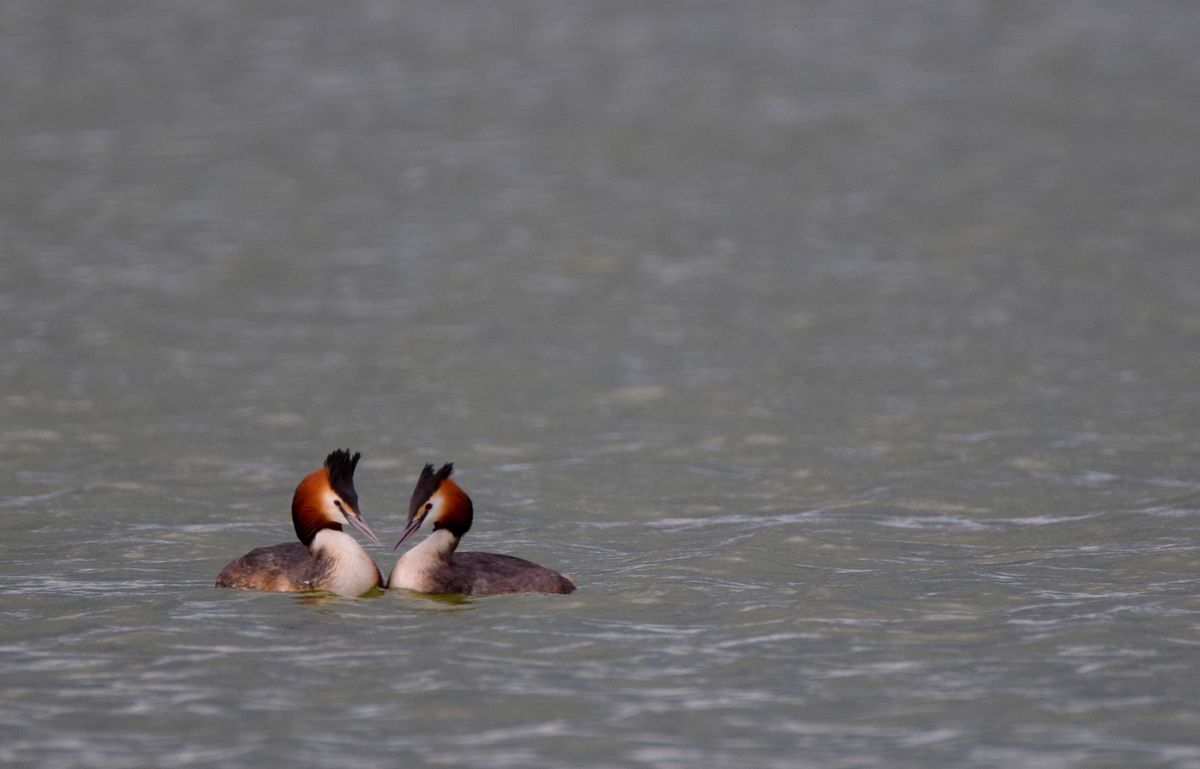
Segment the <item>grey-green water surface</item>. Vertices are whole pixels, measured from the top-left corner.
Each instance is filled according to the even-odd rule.
[[[1200,15],[1189,2],[939,2],[851,3],[2,3],[0,24],[0,763],[44,767],[931,767],[1200,767],[1200,219]],[[358,601],[216,590],[211,581],[230,558],[292,537],[287,505],[296,482],[335,447],[364,452],[357,478],[364,516],[390,544],[422,463],[452,461],[478,512],[466,546],[528,557],[574,576],[577,594],[454,601],[390,594]],[[386,573],[394,554],[368,544]]]

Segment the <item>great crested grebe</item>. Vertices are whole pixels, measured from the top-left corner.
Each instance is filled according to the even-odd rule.
[[[360,515],[352,474],[362,454],[350,455],[349,450],[336,450],[327,456],[323,467],[306,476],[297,487],[292,502],[292,519],[299,541],[257,548],[228,564],[217,577],[215,586],[274,591],[326,591],[349,597],[359,596],[375,587],[382,587],[382,576],[376,564],[354,538],[342,531],[342,525],[349,523],[377,544],[379,540]]]
[[[406,526],[393,548],[397,548],[419,529],[426,519],[432,523],[433,533],[398,559],[387,584],[390,589],[401,588],[423,593],[456,594],[475,596],[505,593],[536,592],[568,594],[576,590],[573,582],[557,572],[517,557],[483,552],[455,552],[461,537],[470,529],[473,517],[472,501],[450,477],[454,466],[448,463],[435,472],[432,464],[426,464],[413,492]]]

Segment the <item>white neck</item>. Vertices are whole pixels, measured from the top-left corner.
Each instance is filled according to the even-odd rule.
[[[388,588],[403,588],[423,592],[432,573],[448,565],[451,557],[459,542],[459,538],[446,529],[436,530],[422,542],[405,553],[399,558],[391,573],[388,583]]]
[[[315,536],[309,548],[316,557],[330,562],[330,567],[318,586],[318,588],[350,597],[359,596],[378,585],[378,571],[374,562],[357,541],[346,533],[330,529],[322,529]]]

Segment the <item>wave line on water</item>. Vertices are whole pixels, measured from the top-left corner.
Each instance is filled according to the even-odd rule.
[[[0,500],[0,507],[22,507],[39,502],[55,498],[75,492],[78,489],[65,489],[37,495],[15,497],[11,497],[6,499]]]

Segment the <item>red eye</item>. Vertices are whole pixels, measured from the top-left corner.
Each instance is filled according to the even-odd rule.
[[[432,503],[427,503],[425,508],[427,512],[431,510],[433,506]]]

